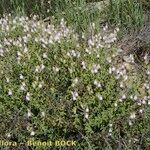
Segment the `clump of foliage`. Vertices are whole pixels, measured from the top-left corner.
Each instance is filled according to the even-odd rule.
[[[108,29],[107,26],[103,28],[104,32],[103,34],[95,32],[95,24],[90,24],[88,33],[82,32],[80,36],[76,33],[74,29],[68,26],[62,18],[59,25],[47,24],[36,20],[37,16],[34,16],[31,20],[27,17],[18,17],[4,16],[0,21],[0,113],[0,123],[1,121],[0,136],[4,139],[13,140],[19,142],[24,142],[30,138],[40,140],[74,139],[78,142],[76,149],[109,149],[126,148],[133,149],[133,147],[143,149],[148,149],[148,135],[149,130],[148,119],[148,105],[150,105],[150,91],[149,78],[150,71],[149,65],[145,59],[143,70],[140,73],[133,69],[134,59],[131,55],[128,62],[124,61],[120,62],[117,49],[113,45],[117,37],[118,27],[112,33],[104,34]]]
[[[133,28],[141,27],[143,24],[145,19],[144,14],[144,10],[142,6],[142,2],[137,0],[109,0],[109,6],[106,12],[108,16],[109,21],[115,24],[119,24],[124,27],[129,28]]]

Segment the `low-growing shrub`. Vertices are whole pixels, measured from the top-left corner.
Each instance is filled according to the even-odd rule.
[[[108,34],[94,33],[94,24],[91,25],[88,35],[83,32],[80,38],[73,28],[69,27],[62,18],[59,25],[47,24],[37,21],[35,16],[30,20],[26,17],[20,17],[13,18],[10,16],[4,16],[0,21],[0,123],[1,121],[0,136],[3,139],[17,141],[18,143],[25,142],[30,139],[45,141],[50,140],[54,141],[60,139],[68,140],[72,139],[77,141],[76,149],[139,149],[148,149],[148,139],[149,133],[148,118],[148,106],[150,103],[149,64],[144,63],[144,69],[139,72],[134,68],[134,58],[130,55],[129,62],[121,61],[118,51],[113,45],[117,37],[118,27],[113,32]],[[104,33],[107,27],[104,27]],[[41,150],[43,148],[36,148]]]

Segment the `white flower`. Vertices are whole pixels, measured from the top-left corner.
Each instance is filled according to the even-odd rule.
[[[126,94],[122,95],[122,99],[126,99],[126,95],[124,95]]]
[[[112,132],[112,128],[109,128],[109,132],[111,133]]]
[[[138,97],[135,95],[133,99],[136,100],[137,100]]]
[[[110,57],[108,57],[107,60],[110,64],[112,61]]]
[[[42,86],[42,83],[39,83],[38,87],[41,88],[42,88],[43,84]]]
[[[9,138],[12,136],[10,135],[12,134],[8,133],[5,135]]]
[[[144,83],[144,85],[145,89],[149,89],[150,87],[148,83]]]
[[[45,43],[42,43],[42,47],[45,48],[46,48],[46,47]]]
[[[120,88],[123,88],[124,86],[123,82],[120,83]]]
[[[109,70],[109,74],[112,74],[112,68],[110,66]]]
[[[69,68],[70,75],[71,74],[73,73],[73,69],[71,68]]]
[[[78,82],[78,78],[75,78],[74,81],[75,84],[79,83]]]
[[[88,45],[90,46],[94,46],[94,41],[90,39],[88,41]]]
[[[67,56],[70,57],[71,56],[69,52],[67,52]]]
[[[119,73],[122,77],[124,73],[125,72],[121,71]]]
[[[85,50],[86,54],[87,52],[90,56],[91,52],[90,50],[86,48]]]
[[[135,119],[136,115],[135,116],[135,112],[132,112],[130,115],[130,119]]]
[[[94,80],[94,85],[97,85],[98,83],[98,81],[96,80]]]
[[[21,85],[20,90],[25,91],[25,86]]]
[[[35,132],[33,131],[31,131],[30,135],[33,136],[35,135]]]
[[[149,70],[146,72],[148,76],[149,74],[150,76],[150,71]]]
[[[45,116],[45,112],[41,112],[41,116],[44,117]]]
[[[130,99],[133,99],[133,95],[132,96],[131,94]]]
[[[37,84],[37,81],[34,81],[32,84],[33,88],[35,88]]]
[[[1,47],[0,50],[0,56],[4,56],[4,51]]]
[[[115,31],[119,32],[121,30],[117,27],[116,26]]]
[[[107,24],[103,27],[103,31],[106,31],[108,29],[108,25]]]
[[[17,63],[20,64],[21,57],[17,57]]]
[[[93,73],[98,73],[98,70],[96,68],[91,71]]]
[[[91,24],[92,28],[96,29],[95,28],[95,23],[94,22]]]
[[[98,73],[99,68],[100,70],[100,65],[98,64],[94,64],[91,71],[93,73]]]
[[[17,52],[18,57],[23,55],[18,51]]]
[[[131,127],[132,123],[131,120],[129,120],[129,124]]]
[[[57,67],[53,67],[53,71],[57,73],[57,71],[58,73],[60,69]]]
[[[117,103],[116,101],[114,104],[114,105],[116,108],[118,104]]]
[[[94,80],[94,85],[95,85],[99,88],[101,88],[102,87],[100,82],[99,82],[96,80]]]
[[[39,72],[40,66],[36,66],[35,72]]]
[[[119,101],[122,102],[123,101],[120,97]]]
[[[28,111],[27,116],[30,117],[32,116],[32,114],[30,110],[28,108]]]
[[[78,78],[75,78],[73,81],[72,86],[74,87],[78,82]]]
[[[134,63],[134,58],[133,54],[130,54],[129,59],[130,57],[131,62]]]
[[[128,78],[128,76],[126,75],[124,75],[124,80],[125,82]]]
[[[112,124],[109,124],[109,127],[112,127]]]
[[[98,53],[96,57],[99,58],[100,56]]]
[[[80,52],[77,52],[77,58],[81,57],[80,56]]]
[[[24,79],[23,75],[21,73],[19,77],[21,80]]]
[[[48,58],[47,53],[43,53],[43,58]]]
[[[113,73],[116,69],[115,67],[112,67],[112,68]]]
[[[78,95],[79,94],[75,91],[76,92],[72,92],[73,100],[75,101],[77,99]]]
[[[27,36],[24,36],[23,39],[24,43],[27,43],[28,41],[28,40]],[[28,51],[27,47],[25,47],[24,52],[27,52]]]
[[[10,79],[6,77],[6,81],[8,84],[10,80],[8,80]]]
[[[24,48],[24,53],[27,53],[28,51],[27,47]]]
[[[147,53],[144,57],[145,63],[148,64],[149,62],[148,54]]]
[[[85,111],[87,113],[89,113],[89,108],[87,107]]]
[[[30,93],[28,91],[26,95],[26,100],[29,101],[30,99]]]
[[[83,69],[86,69],[86,66],[84,61],[83,60],[81,64]]]
[[[77,55],[75,51],[73,49],[71,52],[73,57],[76,57]]]
[[[112,136],[112,133],[107,134],[110,136]]]
[[[97,86],[99,88],[101,88],[102,87],[100,83],[98,83]]]
[[[85,118],[88,119],[89,118],[89,114],[87,113],[85,113]]]
[[[74,92],[74,96],[78,97],[78,93],[76,92]]]
[[[41,66],[41,72],[45,67],[42,63]]]
[[[140,109],[139,112],[142,113],[145,111],[142,109]]]
[[[103,100],[103,99],[102,95],[98,94],[96,95],[99,100]]]
[[[9,89],[8,94],[10,97],[12,95],[12,91],[13,90]]]
[[[144,100],[142,100],[142,104],[146,104],[146,101]]]

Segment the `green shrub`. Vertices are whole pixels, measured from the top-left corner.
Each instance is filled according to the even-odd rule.
[[[133,147],[143,149],[148,149],[148,133],[149,129],[148,122],[148,105],[150,104],[149,97],[150,90],[149,86],[148,65],[144,64],[147,74],[143,74],[135,71],[136,75],[130,77],[131,67],[129,63],[117,63],[118,56],[117,49],[113,47],[113,43],[116,39],[117,34],[116,30],[111,34],[101,37],[103,35],[94,33],[94,23],[92,32],[87,34],[83,33],[80,42],[78,35],[73,28],[67,27],[66,22],[62,19],[59,25],[47,25],[34,19],[30,20],[26,17],[20,17],[13,18],[6,16],[0,20],[0,101],[0,123],[1,121],[0,136],[3,139],[10,139],[19,142],[24,142],[29,139],[44,140],[72,139],[77,141],[76,149],[116,149],[120,146],[125,149],[133,149]],[[143,75],[139,78],[138,74]],[[133,61],[132,55],[131,60]]]

